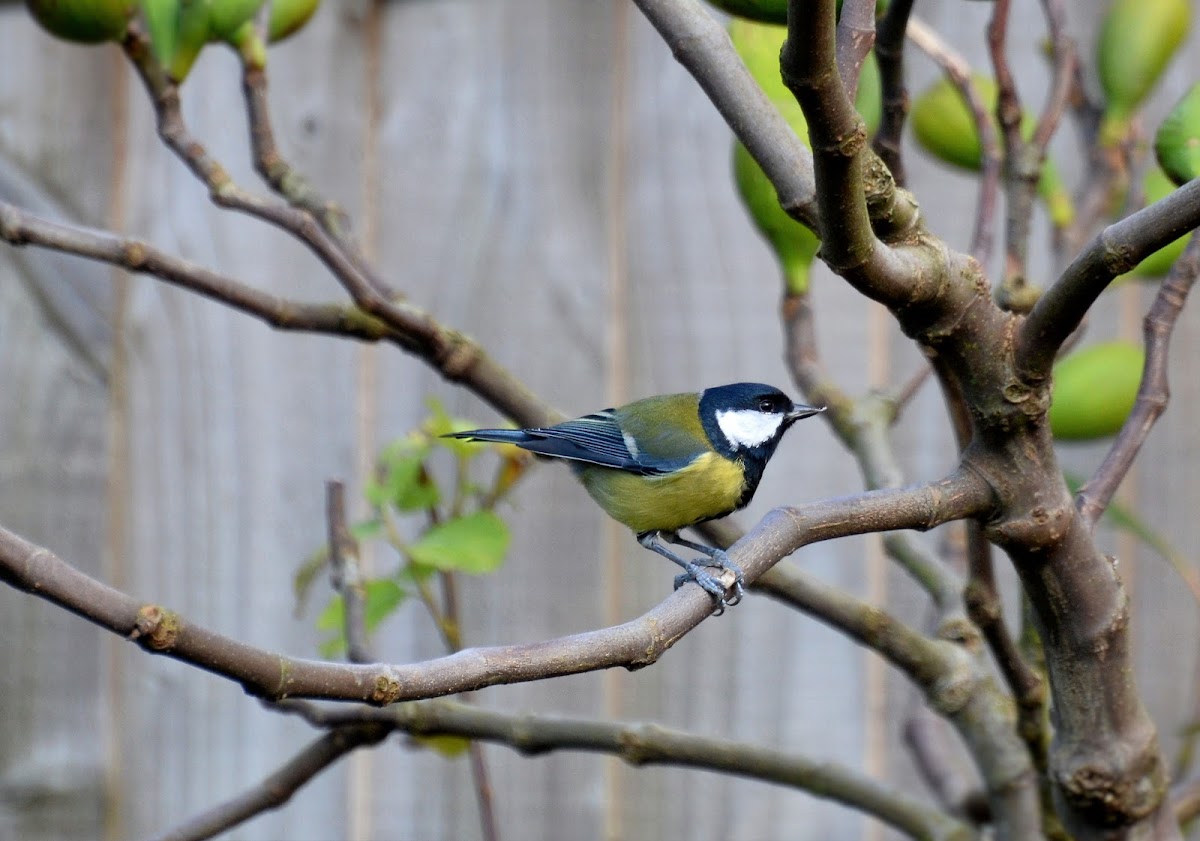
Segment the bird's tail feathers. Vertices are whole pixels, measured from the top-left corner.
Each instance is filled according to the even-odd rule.
[[[480,429],[446,434],[441,437],[491,442],[506,443],[518,445],[530,441],[529,435],[523,430],[517,429]]]

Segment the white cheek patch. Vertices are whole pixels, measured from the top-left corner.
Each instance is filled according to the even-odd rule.
[[[777,433],[784,419],[783,414],[770,414],[748,409],[717,411],[716,418],[719,428],[732,445],[738,449],[757,447],[772,439]]]

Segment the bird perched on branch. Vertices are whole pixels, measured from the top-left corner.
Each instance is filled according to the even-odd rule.
[[[679,537],[679,530],[738,511],[749,503],[783,434],[796,421],[824,410],[796,403],[772,386],[756,383],[737,383],[694,392],[651,397],[547,427],[524,429],[483,429],[454,433],[447,437],[509,443],[546,457],[568,460],[589,494],[611,517],[633,530],[641,544],[684,568],[674,586],[693,580],[715,598],[721,611],[742,599],[744,575],[723,551]],[[684,559],[663,545],[663,541],[701,552],[715,565],[734,574],[733,596],[728,599],[725,585],[700,563]]]

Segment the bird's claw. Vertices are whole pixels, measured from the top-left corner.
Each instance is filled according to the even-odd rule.
[[[713,615],[722,615],[727,607],[737,605],[744,597],[744,575],[741,569],[731,562],[727,561],[720,566],[712,568],[732,572],[734,576],[734,583],[729,587],[718,577],[707,571],[706,567],[693,562],[688,564],[686,572],[676,576],[674,580],[674,588],[678,589],[688,582],[694,582],[711,595],[717,603],[717,609]],[[728,595],[731,588],[733,595]]]

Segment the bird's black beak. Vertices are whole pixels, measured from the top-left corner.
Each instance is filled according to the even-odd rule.
[[[794,404],[792,409],[785,414],[785,423],[790,424],[796,421],[825,411],[826,407],[815,407],[799,404]]]

